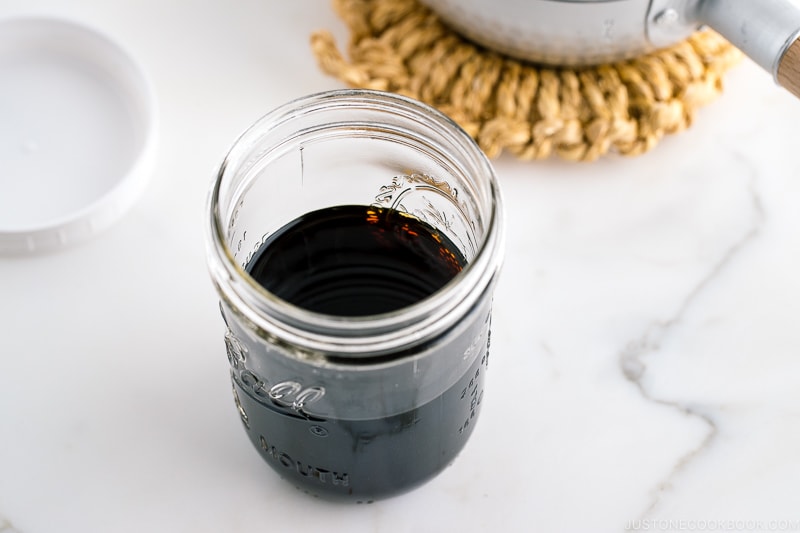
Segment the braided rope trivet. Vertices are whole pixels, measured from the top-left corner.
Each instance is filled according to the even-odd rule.
[[[434,13],[414,0],[332,0],[335,8],[350,30],[349,61],[341,55],[330,32],[320,31],[311,36],[312,48],[322,70],[355,87],[397,92],[431,104],[450,116],[464,128],[490,157],[497,157],[504,148],[521,159],[543,159],[555,154],[567,160],[593,160],[609,151],[634,156],[648,151],[666,134],[678,132],[690,126],[696,109],[721,94],[723,74],[742,57],[740,52],[712,30],[701,31],[673,47],[628,61],[580,69],[544,67],[511,59],[472,44],[444,25]]]

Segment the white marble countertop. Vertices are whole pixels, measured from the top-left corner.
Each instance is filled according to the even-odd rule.
[[[432,482],[406,495],[368,505],[337,505],[311,499],[275,476],[249,444],[233,407],[215,294],[206,271],[203,228],[204,203],[212,172],[235,137],[264,112],[297,96],[343,86],[319,71],[307,44],[310,32],[327,27],[344,40],[344,28],[325,1],[191,1],[0,0],[0,16],[22,13],[62,14],[109,32],[140,59],[154,81],[161,108],[159,152],[154,176],[144,196],[119,223],[89,242],[58,253],[0,260],[0,533],[84,532],[393,531],[487,531],[607,532],[633,530],[800,531],[800,105],[747,60],[727,75],[725,95],[701,110],[690,130],[664,140],[653,152],[631,159],[608,157],[595,163],[521,162],[505,157],[495,162],[507,202],[508,256],[495,301],[493,355],[481,420],[459,459]]]

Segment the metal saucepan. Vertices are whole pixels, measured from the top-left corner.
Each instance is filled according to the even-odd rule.
[[[677,43],[701,27],[710,26],[773,75],[776,81],[800,98],[800,9],[789,0],[421,0],[446,22],[465,36],[485,46],[515,57],[540,63],[564,66],[589,65],[630,58]]]

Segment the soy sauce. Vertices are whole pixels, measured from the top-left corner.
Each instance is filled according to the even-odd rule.
[[[396,210],[354,205],[327,208],[309,213],[288,224],[267,239],[246,268],[250,275],[270,292],[295,305],[319,313],[342,316],[360,316],[387,313],[413,304],[434,293],[459,273],[466,264],[464,256],[448,237],[420,219]]]
[[[473,431],[482,404],[485,372],[488,361],[488,343],[460,379],[439,396],[416,408],[398,414],[361,420],[332,417],[321,418],[304,417],[258,398],[234,375],[233,384],[237,403],[248,416],[246,426],[249,438],[269,466],[284,478],[306,493],[327,499],[367,503],[411,490],[437,475],[454,460]]]
[[[489,314],[487,302],[468,316],[469,329],[459,335],[476,340],[468,352],[444,342],[428,350],[458,350],[455,359],[465,361],[464,370],[442,386],[443,393],[409,410],[380,416],[383,406],[377,405],[364,411],[376,413],[368,418],[351,419],[334,416],[309,416],[266,397],[250,371],[232,374],[236,401],[252,442],[271,468],[303,490],[314,495],[364,502],[409,490],[437,474],[455,458],[472,431],[483,395],[483,379],[488,362]],[[420,219],[398,211],[367,206],[345,205],[311,212],[286,225],[267,239],[246,267],[249,274],[269,291],[292,304],[314,312],[347,317],[373,315],[395,311],[430,296],[458,275],[468,262],[450,238]],[[348,365],[372,364],[358,360]],[[376,383],[379,388],[392,384]],[[417,394],[412,386],[408,394]]]

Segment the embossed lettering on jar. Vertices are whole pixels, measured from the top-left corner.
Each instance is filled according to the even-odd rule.
[[[430,479],[453,461],[470,436],[480,411],[489,356],[492,295],[502,257],[502,230],[499,192],[492,167],[471,139],[448,118],[421,103],[386,93],[347,90],[317,94],[294,101],[263,117],[237,140],[221,166],[209,198],[209,268],[220,297],[235,406],[249,438],[268,465],[288,481],[312,495],[364,502],[406,491]]]

